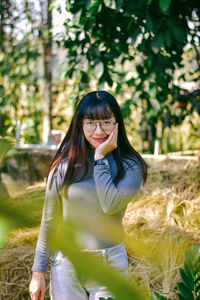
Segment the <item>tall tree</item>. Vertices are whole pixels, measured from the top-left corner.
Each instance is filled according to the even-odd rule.
[[[111,87],[115,86],[117,94],[124,85],[133,90],[132,101],[128,104],[133,104],[138,110],[142,110],[141,126],[141,130],[148,130],[147,136],[150,143],[150,147],[152,152],[157,131],[156,126],[159,120],[166,121],[165,114],[169,112],[170,96],[172,100],[177,89],[174,85],[174,73],[177,67],[181,67],[182,55],[190,33],[190,29],[188,23],[192,18],[194,11],[198,16],[199,8],[196,0],[187,1],[185,0],[140,0],[136,1],[122,0],[93,0],[89,1],[69,0],[67,3],[67,9],[74,17],[65,21],[65,33],[63,37],[63,45],[68,49],[69,63],[69,67],[66,77],[79,77],[81,82],[96,78],[98,87],[102,87],[105,82]],[[129,63],[133,62],[132,72],[126,68]],[[91,77],[88,77],[91,71]]]
[[[52,35],[51,31],[52,23],[52,11],[50,8],[51,4],[51,0],[40,0],[41,9],[42,27],[42,32],[41,30],[42,36],[43,51],[44,71],[44,82],[45,80],[44,89],[44,105],[43,128],[43,143],[47,145],[48,141],[52,127],[51,113],[52,109]]]
[[[0,70],[1,74],[0,89],[0,103],[1,107],[0,114],[0,135],[10,134],[14,135],[17,121],[21,117],[23,122],[23,127],[26,133],[24,137],[26,142],[33,143],[40,142],[39,129],[43,112],[43,141],[47,144],[51,129],[52,85],[52,35],[51,33],[52,19],[49,0],[40,0],[40,10],[32,0],[26,0],[22,2],[16,2],[11,0],[4,1],[0,5],[0,42],[1,40],[0,48],[1,52],[0,59]],[[40,86],[44,86],[43,93],[43,111],[41,101],[42,95]],[[43,48],[43,53],[40,52]]]
[[[39,101],[40,94],[39,90],[38,77],[39,68],[35,67],[40,55],[38,49],[38,39],[34,29],[34,21],[30,17],[30,10],[26,0],[24,3],[11,0],[7,1],[2,1],[0,5],[0,19],[1,23],[0,28],[0,38],[1,42],[0,47],[0,106],[0,136],[10,135],[14,136],[15,134],[17,119],[22,118],[24,122],[23,126],[25,131],[27,126],[28,135],[25,134],[26,142],[38,142],[39,136],[38,123],[40,123],[40,110],[35,109]],[[26,28],[22,30],[21,22],[26,22]]]

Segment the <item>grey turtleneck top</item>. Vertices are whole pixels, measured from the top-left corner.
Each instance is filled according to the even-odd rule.
[[[65,173],[67,166],[67,159],[62,160],[57,171],[54,175],[51,188],[49,188],[51,179],[54,169],[50,172],[47,183],[43,212],[40,230],[36,248],[34,262],[32,270],[46,273],[51,252],[47,243],[47,234],[51,226],[51,222],[54,217],[60,217],[64,219],[71,218],[76,219],[77,207],[84,208],[84,214],[88,212],[88,218],[95,215],[96,220],[105,220],[104,224],[100,223],[96,225],[101,227],[109,222],[109,220],[113,220],[122,226],[122,219],[128,203],[131,201],[142,185],[142,173],[140,165],[136,158],[130,159],[123,159],[123,163],[125,171],[124,177],[117,183],[113,182],[117,172],[117,165],[111,152],[104,157],[108,160],[109,165],[94,165],[94,150],[88,150],[89,166],[87,176],[81,181],[70,185],[68,189],[68,193],[67,197],[60,196],[59,192]],[[92,230],[89,232],[84,232],[80,238],[83,248],[92,249],[101,249],[113,246],[113,243],[107,241],[97,236]]]

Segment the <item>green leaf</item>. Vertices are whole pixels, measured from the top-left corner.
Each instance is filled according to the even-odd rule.
[[[163,45],[164,40],[163,35],[164,34],[160,33],[156,35],[151,42],[151,47],[153,52],[156,54],[158,53]]]
[[[198,260],[200,257],[200,244],[197,244],[192,248],[191,253],[195,260]]]
[[[170,5],[171,1],[172,0],[159,0],[159,4],[160,8],[163,12],[166,12],[168,9]]]
[[[153,58],[152,55],[149,55],[146,60],[145,63],[145,64],[148,68],[149,70],[151,67],[153,62]],[[153,83],[151,81],[150,86],[151,84],[150,88],[151,90],[152,83],[154,85],[154,81]]]
[[[180,293],[183,297],[185,300],[194,300],[192,292],[181,282],[178,282],[177,285],[177,287]]]
[[[171,47],[171,45],[172,41],[170,32],[167,30],[165,30],[164,33],[164,38],[167,46],[170,47]]]
[[[184,257],[184,270],[187,275],[188,276],[193,278],[194,274],[194,268],[192,260],[191,251],[188,249],[186,249]]]
[[[52,246],[57,248],[61,250],[63,254],[69,258],[73,264],[77,272],[84,275],[84,278],[91,278],[103,285],[108,287],[109,290],[115,295],[116,295],[116,299],[137,300],[144,300],[143,296],[136,286],[137,285],[130,285],[126,279],[111,268],[99,257],[97,257],[86,251],[81,251],[80,246],[76,243],[77,237],[80,233],[77,224],[67,221],[59,224],[60,231],[56,236],[55,234],[49,235],[48,240]],[[54,230],[51,231],[54,232]]]
[[[151,296],[150,300],[167,300],[167,298],[161,295],[157,292],[154,292]]]
[[[194,261],[194,275],[198,275],[197,274],[200,270],[200,259],[198,256],[198,261],[196,258]]]
[[[0,250],[5,245],[7,238],[8,235],[12,229],[13,225],[11,224],[10,220],[4,218],[0,218]]]
[[[74,68],[73,67],[70,69],[66,72],[65,71],[64,77],[68,78],[72,78],[73,76]]]
[[[86,10],[88,10],[91,2],[91,0],[85,0],[85,6]]]
[[[20,209],[17,209],[10,204],[9,203],[9,206],[7,202],[0,202],[0,217],[2,217],[2,219],[8,220],[8,222],[14,226],[22,226],[20,227],[27,226],[31,226],[31,221],[30,219],[24,211],[24,208]]]
[[[83,71],[81,71],[81,82],[84,83],[88,83],[89,82],[89,78],[87,73]]]
[[[116,10],[119,11],[120,9],[120,7],[121,9],[123,5],[123,1],[125,0],[116,0]]]
[[[101,9],[102,5],[102,0],[93,0],[90,2],[89,11],[90,16],[94,18],[98,13]]]
[[[3,159],[9,150],[13,148],[13,141],[12,141],[8,139],[2,138],[0,136],[0,166],[1,164]]]
[[[194,283],[196,287],[200,282],[200,267],[198,271],[195,275],[194,278]]]
[[[197,285],[195,288],[195,295],[198,295],[196,294],[200,295],[200,285]],[[199,277],[199,279],[200,279],[200,278]]]
[[[190,269],[185,260],[184,263],[184,271],[189,278],[193,279],[193,274],[192,274]]]
[[[185,43],[187,40],[187,36],[186,29],[178,26],[176,26],[172,24],[170,24],[171,30],[172,28],[172,33],[174,37],[178,42]]]
[[[101,84],[105,82],[107,82],[109,86],[113,87],[111,86],[113,85],[113,81],[109,73],[108,69],[104,63],[104,71],[101,77],[100,76],[99,84]]]
[[[150,13],[147,13],[146,18],[146,25],[149,31],[152,31],[153,27],[153,21],[150,15],[148,14]]]
[[[119,83],[117,83],[117,86],[115,90],[117,95],[121,90],[122,86],[120,83]]]
[[[133,33],[131,37],[132,37],[133,44],[134,44],[138,36],[141,32],[141,28],[138,27]]]
[[[181,279],[185,285],[187,287],[189,288],[187,289],[193,290],[194,288],[194,281],[190,278],[192,277],[188,277],[185,273],[183,269],[181,269],[183,268],[179,269],[179,271]]]
[[[197,296],[196,296],[195,300],[200,300],[200,295],[199,295]]]
[[[186,299],[180,294],[178,294],[178,299],[181,300],[188,300]]]

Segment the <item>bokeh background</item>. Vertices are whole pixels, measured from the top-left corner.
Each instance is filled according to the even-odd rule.
[[[28,288],[35,245],[39,229],[45,190],[45,180],[51,160],[68,127],[76,105],[83,95],[94,90],[106,90],[115,96],[122,110],[129,139],[134,148],[142,154],[148,165],[149,178],[143,189],[129,205],[124,220],[127,247],[129,254],[131,279],[145,292],[144,299],[149,299],[155,290],[168,299],[178,299],[177,282],[181,280],[179,270],[183,263],[185,250],[199,243],[200,237],[199,221],[200,205],[199,160],[200,154],[200,95],[199,91],[200,59],[200,33],[199,2],[194,0],[139,0],[135,1],[121,0],[35,0],[2,0],[0,4],[0,192],[0,299],[29,299]],[[154,299],[164,299],[154,295]]]

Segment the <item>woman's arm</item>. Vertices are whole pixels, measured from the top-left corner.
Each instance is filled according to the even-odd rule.
[[[116,213],[127,206],[127,205],[138,191],[142,184],[143,180],[142,171],[140,167],[139,162],[133,161],[131,159],[127,161],[129,162],[124,164],[125,172],[125,176],[115,185],[111,176],[109,165],[96,165],[94,168],[94,176],[95,184],[98,196],[103,212],[108,215],[111,215]],[[107,154],[114,150],[117,146],[118,132],[118,124],[116,124],[113,131],[105,142],[99,145],[95,150],[95,154],[94,159],[97,160],[103,158]]]
[[[33,272],[32,277],[32,279],[29,286],[29,291],[31,298],[31,300],[44,300],[45,290],[46,290],[45,279],[44,273],[38,272]]]
[[[143,178],[141,169],[139,163],[128,159],[128,163],[124,163],[125,170],[125,174],[123,178],[115,185],[111,176],[109,165],[96,165],[94,168],[94,177],[97,193],[102,209],[105,214],[110,215],[114,214],[118,212],[123,208],[125,208],[139,190],[142,184]]]
[[[54,176],[52,181],[51,190],[50,188],[50,184],[54,169],[52,169],[50,173],[48,178],[45,196],[42,218],[39,235],[36,248],[34,262],[32,269],[34,271],[41,272],[45,272],[47,271],[50,254],[50,249],[47,242],[47,236],[52,230],[52,221],[57,220],[61,211],[61,200],[59,195],[59,191],[63,177],[62,173],[63,172],[61,163],[57,171]]]
[[[52,222],[55,218],[56,221],[60,215],[61,217],[61,201],[60,197],[59,192],[63,178],[65,169],[62,163],[58,166],[58,169],[53,178],[51,188],[50,190],[50,184],[54,169],[52,169],[50,173],[48,178],[45,196],[41,225],[38,239],[35,254],[34,263],[32,269],[33,272],[31,281],[29,286],[29,290],[30,294],[32,300],[43,300],[45,292],[46,287],[45,286],[45,272],[47,271],[50,254],[50,249],[47,242],[47,235],[52,232]]]

